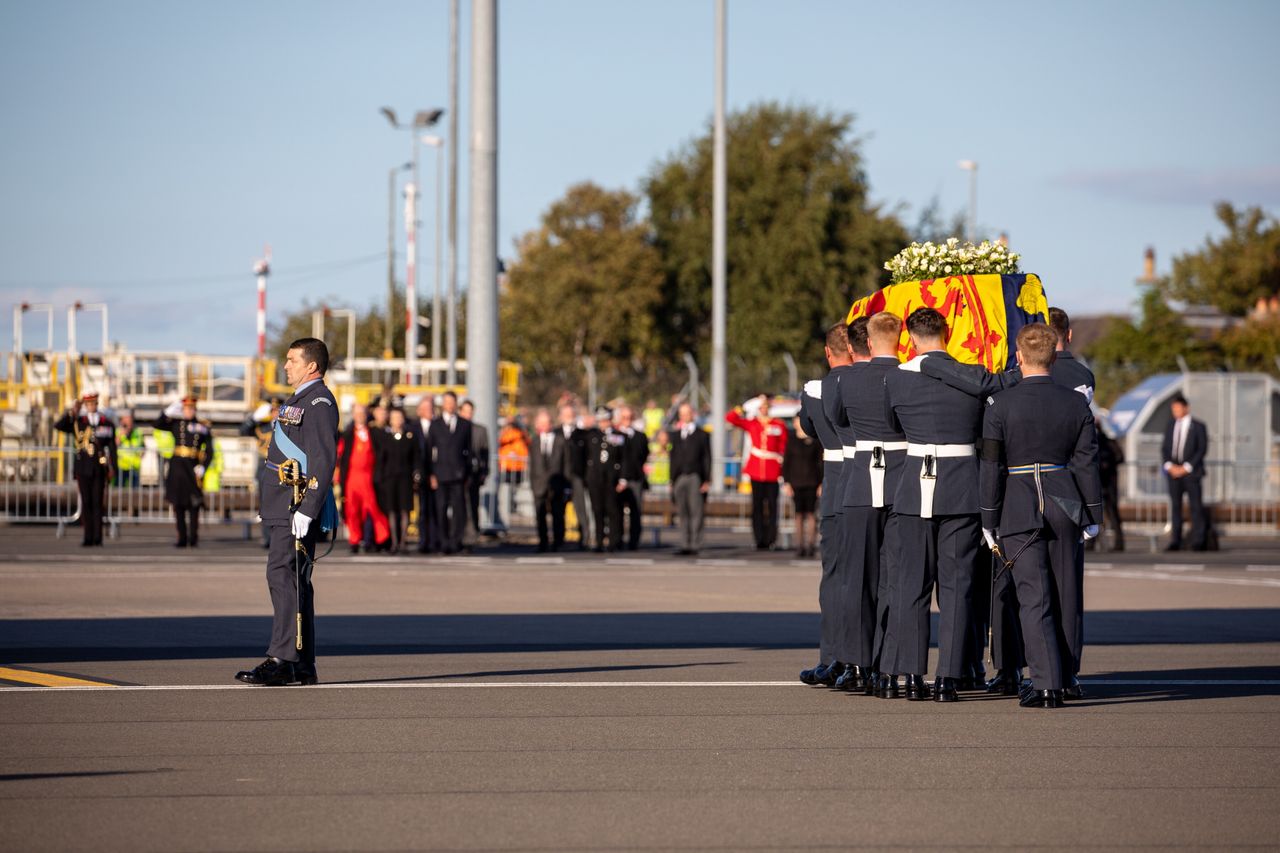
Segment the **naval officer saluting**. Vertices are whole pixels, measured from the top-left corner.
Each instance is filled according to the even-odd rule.
[[[922,678],[927,665],[930,624],[929,606],[936,582],[939,610],[938,665],[932,698],[942,702],[958,700],[956,680],[967,672],[966,643],[970,630],[973,571],[980,540],[976,445],[981,432],[982,401],[919,372],[921,360],[953,358],[944,349],[947,332],[945,317],[933,308],[918,308],[906,319],[907,330],[918,356],[885,375],[889,412],[908,440],[907,457],[894,501],[900,524],[902,564],[900,594],[894,599],[894,628],[898,638],[898,667],[908,675],[907,699],[921,700],[930,698]]]
[[[306,685],[317,683],[314,641],[314,598],[311,577],[316,542],[323,528],[331,529],[338,522],[331,489],[335,465],[338,417],[336,400],[322,381],[330,360],[326,345],[316,338],[303,338],[290,343],[285,364],[286,379],[295,389],[277,414],[267,459],[258,484],[262,524],[272,526],[267,565],[267,578],[274,610],[273,626],[266,660],[252,670],[239,672],[236,679],[250,684],[279,686],[297,682]],[[301,502],[294,505],[294,488],[281,480],[281,465],[295,459],[304,480]]]
[[[1102,504],[1094,420],[1083,395],[1055,383],[1051,375],[1057,335],[1045,324],[1031,324],[1018,331],[1017,354],[1024,379],[1015,387],[994,396],[984,415],[980,477],[983,535],[992,550],[1001,542],[1004,560],[1016,584],[1019,615],[1032,682],[1020,695],[1023,707],[1057,707],[1062,704],[1064,685],[1073,682],[1078,662],[1073,655],[1075,624],[1064,618],[1083,538],[1096,537]]]

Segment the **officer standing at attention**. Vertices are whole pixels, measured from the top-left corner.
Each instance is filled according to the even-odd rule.
[[[822,571],[818,591],[820,613],[819,662],[817,666],[802,671],[799,677],[804,684],[833,686],[843,673],[846,663],[856,658],[856,649],[839,648],[840,638],[847,635],[843,625],[847,615],[841,587],[845,585],[844,555],[840,546],[842,526],[841,521],[845,458],[843,449],[845,441],[826,414],[823,406],[829,378],[852,365],[846,324],[839,322],[828,329],[823,349],[831,371],[823,379],[806,382],[801,400],[800,424],[805,433],[817,437],[823,448],[823,477],[819,508],[820,556]]]
[[[1062,704],[1065,680],[1072,678],[1078,664],[1072,655],[1074,626],[1066,607],[1083,538],[1096,537],[1102,509],[1101,489],[1097,464],[1097,442],[1092,414],[1082,395],[1058,385],[1050,376],[1058,336],[1045,324],[1031,324],[1018,331],[1017,354],[1024,380],[1012,389],[994,396],[984,415],[980,480],[983,536],[993,551],[999,544],[1016,586],[1020,620],[1032,681],[1021,691],[1020,704],[1026,707],[1058,707]]]
[[[895,314],[881,313],[860,319],[851,326],[851,344],[856,358],[864,349],[869,359],[841,381],[838,417],[851,428],[856,440],[851,457],[846,462],[846,488],[843,494],[847,559],[861,563],[860,640],[864,647],[863,687],[865,694],[897,699],[899,692],[896,642],[888,614],[898,585],[900,537],[898,516],[894,513],[894,502],[906,457],[907,441],[898,425],[890,419],[886,401],[886,376],[898,369],[897,353],[902,321]]]
[[[624,540],[619,529],[618,544],[629,550],[637,550],[642,536],[643,492],[646,487],[646,478],[644,467],[649,455],[648,441],[644,433],[633,426],[634,413],[630,406],[624,405],[618,409],[616,432],[625,437],[622,449],[620,488],[616,489],[620,510],[624,510],[627,517],[628,535]]]
[[[88,391],[65,412],[54,425],[55,430],[73,435],[75,450],[73,471],[80,497],[80,515],[83,532],[82,547],[103,546],[102,530],[106,509],[106,490],[117,466],[115,427],[111,420],[98,411],[98,393]]]
[[[604,552],[607,531],[608,550],[617,551],[621,545],[622,525],[621,507],[618,497],[618,483],[621,478],[622,462],[622,447],[626,438],[612,428],[612,411],[602,406],[595,413],[597,427],[588,431],[586,442],[586,478],[592,505],[596,538],[595,552]]]
[[[918,308],[905,321],[916,357],[885,375],[888,409],[908,441],[907,455],[894,503],[900,524],[901,594],[896,597],[894,628],[898,633],[898,666],[908,674],[907,699],[930,699],[922,676],[927,666],[930,625],[929,607],[936,582],[939,611],[938,665],[932,698],[943,703],[958,700],[956,680],[966,672],[965,650],[970,627],[973,571],[980,539],[976,446],[981,433],[982,404],[979,399],[920,373],[920,361],[953,358],[944,350],[947,331],[944,315],[932,308]]]
[[[436,520],[440,533],[442,547],[444,555],[452,555],[463,548],[463,535],[467,522],[465,487],[467,478],[471,476],[471,422],[458,415],[457,396],[453,391],[445,391],[441,398],[441,414],[430,426],[427,436],[431,467],[430,482],[436,498]]]
[[[198,547],[199,516],[205,500],[202,485],[205,469],[213,457],[211,422],[197,418],[197,398],[191,394],[169,405],[154,423],[154,429],[171,433],[173,437],[172,457],[168,463],[165,475],[165,498],[174,508],[177,537],[175,548]]]
[[[279,686],[297,682],[307,686],[318,682],[314,641],[314,595],[310,570],[321,528],[337,522],[331,487],[336,460],[338,416],[336,400],[322,381],[330,360],[326,345],[316,338],[301,338],[290,344],[285,361],[286,380],[296,389],[284,403],[276,419],[266,469],[258,482],[262,523],[273,526],[267,561],[267,579],[275,614],[266,659],[254,669],[237,673],[237,679],[248,684]],[[307,485],[301,503],[292,509],[293,487],[279,481],[280,465],[296,459]]]
[[[1022,681],[1021,667],[1024,662],[1023,642],[1019,628],[1019,609],[1014,582],[1009,572],[1001,570],[990,585],[992,601],[991,655],[998,672],[985,688],[989,693],[1007,695],[1017,694]],[[1017,384],[1023,376],[1020,366],[998,373],[989,373],[981,365],[963,364],[953,360],[935,359],[922,362],[921,372],[942,380],[953,387],[984,399]],[[1069,315],[1062,308],[1050,307],[1048,311],[1049,325],[1056,334],[1056,356],[1050,369],[1050,376],[1056,385],[1080,393],[1089,404],[1093,400],[1096,384],[1093,372],[1073,357],[1068,348],[1072,335]],[[1067,635],[1077,667],[1068,677],[1070,691],[1075,699],[1084,696],[1077,679],[1083,644],[1083,604],[1084,556],[1081,548],[1072,578],[1064,578],[1066,597],[1060,604],[1063,621],[1076,626]],[[985,614],[980,612],[974,615],[985,620]]]

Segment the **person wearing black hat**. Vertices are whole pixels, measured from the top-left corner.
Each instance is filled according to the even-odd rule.
[[[622,458],[626,437],[612,427],[612,410],[602,407],[596,410],[597,428],[587,434],[586,449],[586,478],[590,494],[596,533],[596,552],[606,551],[606,536],[609,550],[614,551],[620,549],[622,537],[622,511],[618,496],[619,482],[622,478]]]
[[[1182,498],[1186,496],[1189,504],[1192,526],[1190,543],[1192,550],[1203,551],[1206,547],[1208,521],[1203,501],[1202,490],[1208,444],[1207,428],[1203,422],[1191,417],[1189,403],[1180,392],[1170,401],[1171,421],[1165,432],[1162,444],[1162,468],[1167,477],[1170,497],[1171,538],[1166,550],[1175,552],[1183,547],[1182,529],[1183,525]]]
[[[188,395],[166,408],[154,423],[154,428],[172,433],[174,437],[174,449],[165,476],[165,499],[173,506],[177,533],[176,548],[198,547],[200,510],[205,502],[202,484],[204,472],[212,457],[213,452],[211,423],[197,417],[197,397]]]
[[[73,470],[80,498],[80,514],[83,531],[82,547],[101,546],[106,502],[106,487],[117,467],[115,427],[111,420],[98,411],[98,394],[91,392],[85,394],[66,411],[53,426],[57,430],[74,436],[75,450]]]

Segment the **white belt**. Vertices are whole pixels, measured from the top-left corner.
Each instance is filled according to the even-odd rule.
[[[823,454],[823,460],[826,462],[841,462],[845,457],[844,451],[840,447],[835,449],[824,449]]]
[[[873,508],[883,508],[885,504],[884,488],[887,470],[884,464],[883,454],[879,460],[874,453],[878,448],[882,452],[907,450],[908,444],[904,441],[894,441],[888,442],[868,440],[858,440],[856,444],[856,450],[860,452],[869,453],[868,462],[868,468],[871,492],[871,504]]]
[[[907,454],[914,457],[953,458],[976,456],[976,447],[971,444],[926,444],[908,443]],[[919,479],[921,497],[920,518],[933,518],[933,504],[937,472],[929,473],[926,466],[922,464]]]
[[[857,448],[853,445],[845,445],[842,449],[843,458],[848,459],[854,458]]]
[[[750,455],[760,458],[770,460],[781,462],[783,458],[781,454],[763,450],[753,447],[750,450]]]

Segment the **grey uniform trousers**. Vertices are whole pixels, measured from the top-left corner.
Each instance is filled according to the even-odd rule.
[[[705,498],[701,491],[702,479],[696,474],[683,474],[677,477],[673,485],[673,496],[680,523],[682,548],[695,551],[701,548],[703,534]]]
[[[852,662],[850,658],[841,657],[841,653],[847,651],[841,644],[841,638],[844,634],[844,614],[840,607],[842,596],[841,587],[844,583],[843,570],[844,555],[842,542],[844,534],[843,517],[838,514],[834,516],[822,516],[819,523],[820,541],[819,545],[822,570],[819,586],[820,628],[820,663],[830,664],[838,660],[847,663]]]
[[[303,560],[301,554],[296,554],[295,540],[288,521],[263,522],[271,526],[266,574],[274,611],[268,655],[287,661],[305,663],[315,663],[314,632],[314,593],[311,574],[311,561],[314,557],[319,525],[313,521],[307,536],[301,540],[307,559]],[[296,648],[296,616],[300,608],[302,616],[302,650]]]

